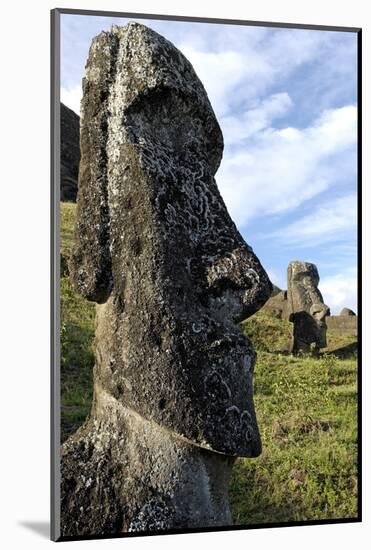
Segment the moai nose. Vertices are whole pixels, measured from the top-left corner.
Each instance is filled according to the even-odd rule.
[[[255,456],[260,446],[252,394],[252,376],[256,353],[236,323],[256,312],[269,297],[272,289],[268,276],[250,246],[246,244],[229,215],[214,178],[223,150],[223,137],[206,92],[188,60],[168,41],[143,25],[131,24],[99,35],[93,43],[87,64],[82,107],[81,134],[82,168],[80,172],[76,237],[71,270],[76,289],[86,297],[100,303],[96,342],[97,354],[96,373],[102,387],[124,405],[196,445],[224,454]],[[116,365],[113,377],[111,364]]]

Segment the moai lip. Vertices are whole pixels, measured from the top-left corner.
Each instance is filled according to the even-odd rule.
[[[169,41],[142,25],[131,23],[100,34],[92,43],[87,63],[81,114],[81,156],[75,241],[71,264],[71,272],[76,291],[97,303],[95,386],[129,409],[193,445],[231,456],[257,456],[261,448],[253,401],[253,373],[255,353],[250,342],[243,334],[238,323],[258,310],[270,296],[272,287],[267,275],[250,246],[246,244],[229,215],[214,178],[222,157],[223,137],[206,92],[188,60]]]

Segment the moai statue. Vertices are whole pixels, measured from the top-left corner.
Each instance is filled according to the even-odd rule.
[[[317,355],[320,349],[327,346],[326,337],[326,324],[325,317],[331,314],[327,305],[324,304],[322,295],[318,288],[319,276],[317,268],[314,264],[308,262],[294,261],[288,265],[288,304],[290,313],[289,318],[293,325],[292,353],[305,352],[305,353],[312,352]]]
[[[273,288],[257,257],[238,232],[219,193],[214,177],[222,157],[223,141],[222,134],[204,88],[187,59],[170,42],[141,24],[132,23],[98,35],[91,44],[83,87],[81,123],[81,156],[75,240],[71,261],[71,276],[77,292],[97,303],[95,344],[94,395],[91,413],[84,424],[62,447],[61,520],[63,536],[224,526],[231,523],[228,495],[228,481],[235,456],[255,457],[262,451],[254,408],[252,380],[256,354],[237,323],[257,311],[269,297]]]

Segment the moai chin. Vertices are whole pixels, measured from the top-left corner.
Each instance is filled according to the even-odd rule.
[[[214,176],[222,158],[223,137],[204,88],[187,59],[169,41],[142,25],[132,23],[98,35],[91,44],[83,87],[81,122],[81,156],[75,240],[70,269],[76,291],[97,304],[93,405],[88,420],[62,447],[61,523],[63,536],[206,527],[231,524],[228,496],[228,481],[235,456],[256,457],[262,449],[254,410],[252,379],[256,353],[237,323],[257,311],[270,296],[272,286],[257,257],[238,232],[219,193]]]
[[[330,313],[328,306],[324,303],[322,295],[318,288],[319,278],[317,267],[313,263],[298,261],[292,261],[288,267],[288,302],[290,314],[289,319],[293,324],[292,353],[305,352],[313,352],[318,355],[319,350],[327,345],[326,338],[326,334],[327,328],[325,319]]]

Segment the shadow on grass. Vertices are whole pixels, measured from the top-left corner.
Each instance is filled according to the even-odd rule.
[[[356,357],[357,356],[358,346],[358,342],[353,342],[349,344],[342,347],[340,347],[332,351],[326,352],[327,355],[331,355],[336,357],[340,359],[346,359],[350,358],[351,359]]]

